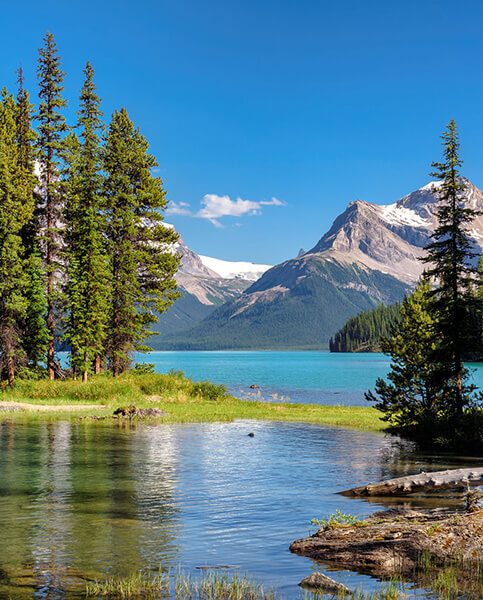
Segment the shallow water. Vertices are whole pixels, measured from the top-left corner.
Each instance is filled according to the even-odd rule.
[[[75,423],[0,424],[0,597],[21,597],[53,598],[73,597],[75,589],[83,590],[81,577],[97,578],[112,575],[126,575],[140,569],[175,568],[199,574],[196,567],[233,564],[235,572],[248,573],[288,599],[301,597],[297,583],[315,567],[311,560],[293,555],[287,550],[291,541],[314,530],[309,520],[326,516],[338,508],[363,517],[379,506],[337,495],[337,491],[372,480],[409,473],[428,468],[436,469],[471,463],[468,459],[422,456],[408,445],[379,434],[298,424],[242,421],[230,424],[136,426]],[[351,587],[374,588],[375,581],[365,576],[346,572],[335,575]],[[8,577],[25,587],[8,586]],[[59,590],[66,587],[70,590],[66,595]]]
[[[295,402],[330,404],[365,405],[364,392],[373,387],[377,377],[385,377],[389,369],[390,361],[388,357],[378,353],[330,353],[326,351],[294,352],[269,351],[176,352],[154,352],[147,354],[137,354],[136,361],[153,363],[158,372],[166,372],[171,369],[182,370],[189,376],[197,380],[208,380],[227,385],[231,392],[242,397],[253,394],[248,388],[252,383],[261,386],[261,395],[266,399],[273,397],[278,401],[282,398]],[[483,389],[483,363],[468,364],[473,382]]]

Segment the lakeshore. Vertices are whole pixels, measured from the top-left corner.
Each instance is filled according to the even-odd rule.
[[[14,390],[5,390],[0,406],[0,418],[18,421],[37,419],[49,420],[82,419],[87,422],[97,423],[109,421],[117,408],[131,406],[144,409],[157,409],[164,414],[148,419],[161,423],[183,423],[228,422],[238,419],[244,419],[301,422],[318,425],[353,428],[370,431],[381,431],[384,427],[378,411],[370,407],[334,405],[302,404],[283,402],[268,402],[257,399],[257,393],[250,399],[239,399],[226,393],[224,387],[206,382],[196,383],[180,374],[134,374],[130,373],[113,379],[110,375],[100,375],[85,383],[78,381],[19,380]]]

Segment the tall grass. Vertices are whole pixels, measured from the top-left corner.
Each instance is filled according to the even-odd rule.
[[[178,600],[275,600],[275,594],[271,591],[265,591],[261,585],[244,576],[233,575],[231,576],[214,573],[208,573],[198,578],[178,573],[171,577],[167,574],[153,575],[147,575],[138,573],[124,578],[112,578],[102,581],[90,582],[86,584],[86,597],[121,599],[143,598],[147,599],[162,598],[174,598]]]

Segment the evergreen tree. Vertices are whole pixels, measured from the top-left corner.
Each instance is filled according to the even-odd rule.
[[[439,207],[437,211],[437,226],[432,236],[432,241],[426,248],[427,253],[423,260],[430,265],[428,275],[436,280],[436,286],[432,294],[431,310],[434,316],[440,342],[433,356],[433,361],[440,365],[440,386],[445,389],[447,410],[458,418],[462,416],[464,409],[471,404],[471,386],[466,385],[467,372],[463,363],[463,356],[469,344],[473,344],[475,332],[469,328],[472,305],[474,298],[472,291],[476,269],[470,264],[475,255],[468,230],[478,211],[464,206],[463,192],[465,186],[460,174],[459,141],[455,123],[452,119],[443,135],[444,161],[432,164],[436,171],[432,174],[442,182],[437,189],[439,197]]]
[[[38,74],[40,103],[38,117],[38,136],[37,145],[39,153],[41,200],[39,206],[39,213],[41,218],[40,229],[41,244],[47,279],[47,326],[49,333],[47,356],[47,366],[49,378],[54,379],[56,370],[55,357],[55,340],[58,332],[57,305],[59,301],[59,283],[62,266],[60,258],[62,246],[62,225],[63,203],[59,170],[62,161],[63,139],[67,126],[61,110],[67,105],[62,96],[64,74],[60,67],[60,60],[54,38],[51,33],[46,33],[44,47],[39,50]]]
[[[71,347],[71,362],[74,372],[80,372],[85,382],[94,364],[104,353],[109,301],[109,278],[108,263],[103,235],[105,227],[104,215],[101,209],[101,189],[102,185],[100,147],[101,116],[99,99],[96,93],[93,81],[93,70],[89,62],[84,69],[85,81],[81,92],[78,125],[81,137],[80,143],[76,136],[70,136],[68,144],[68,196],[66,215],[68,250],[68,300],[69,324],[67,328],[67,334]]]
[[[34,170],[35,165],[34,150],[35,135],[31,124],[33,107],[29,100],[29,95],[23,84],[23,73],[20,67],[18,74],[18,83],[16,125],[16,138],[18,149],[18,168],[21,172],[27,187],[26,199],[32,216],[22,229],[21,233],[24,250],[25,269],[27,276],[25,291],[27,306],[26,316],[22,328],[22,342],[29,366],[36,368],[45,358],[48,341],[48,331],[46,325],[46,320],[47,305],[45,293],[45,280],[40,252],[37,223],[37,216],[35,212],[35,187],[37,182]]]
[[[381,340],[388,337],[400,318],[400,303],[387,306],[382,304],[369,311],[365,311],[349,319],[344,325],[329,341],[329,347],[331,352],[377,352],[381,350]]]
[[[152,176],[152,170],[157,164],[154,157],[148,153],[148,143],[139,131],[133,126],[126,109],[114,112],[109,128],[105,152],[104,169],[106,173],[105,190],[112,289],[112,303],[110,310],[108,357],[114,376],[118,375],[129,367],[131,351],[147,349],[142,343],[150,332],[149,326],[156,321],[154,310],[164,312],[177,296],[175,276],[180,259],[166,247],[178,239],[174,230],[163,225],[161,211],[165,209],[167,202],[161,179]]]
[[[17,106],[14,98],[4,90],[0,104],[0,355],[1,377],[13,386],[17,369],[24,361],[24,354],[21,347],[21,323],[26,314],[27,302],[23,291],[28,283],[25,270],[24,251],[21,232],[32,216],[33,208],[31,200],[31,191],[30,180],[22,168],[17,137]]]
[[[431,287],[427,279],[423,279],[418,285],[414,293],[403,300],[400,310],[400,322],[394,326],[391,337],[382,341],[382,350],[391,356],[391,370],[388,376],[389,383],[380,377],[376,382],[375,388],[378,398],[371,392],[366,393],[366,399],[375,403],[376,408],[384,413],[384,419],[400,430],[418,429],[424,431],[433,425],[442,409],[442,391],[438,383],[438,368],[431,359],[439,343],[436,322],[430,311],[431,299]]]

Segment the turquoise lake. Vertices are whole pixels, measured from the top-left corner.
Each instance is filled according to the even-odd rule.
[[[404,498],[371,501],[340,496],[337,492],[367,482],[425,471],[481,465],[481,459],[447,454],[438,455],[420,451],[412,444],[386,434],[305,424],[238,420],[232,423],[172,425],[112,421],[95,423],[84,420],[13,422],[8,414],[0,415],[0,520],[2,527],[0,550],[0,598],[60,600],[85,597],[86,581],[133,574],[183,571],[197,579],[206,567],[231,575],[247,574],[285,600],[304,600],[298,582],[315,570],[321,570],[352,589],[377,590],[381,584],[377,579],[360,573],[344,571],[289,553],[290,542],[315,531],[310,519],[326,517],[338,509],[362,518],[383,507],[441,506],[443,499]],[[390,362],[380,354],[330,354],[326,352],[155,352],[137,356],[135,360],[154,363],[157,371],[182,370],[191,377],[224,383],[234,393],[242,397],[353,405],[364,403],[363,392],[372,386],[377,376],[385,376]],[[408,598],[435,597],[408,584],[405,591]],[[474,380],[483,385],[483,365],[472,365]],[[260,385],[260,390],[250,390],[250,384]]]
[[[299,352],[267,351],[171,352],[167,351],[136,355],[135,361],[153,363],[157,372],[166,372],[172,369],[183,371],[195,380],[208,380],[226,385],[233,394],[240,397],[252,397],[260,395],[265,399],[269,399],[306,403],[357,405],[365,405],[364,392],[373,387],[376,379],[387,374],[390,364],[389,358],[382,354],[374,353],[359,354],[316,351]],[[473,383],[483,389],[483,363],[475,363],[468,365]],[[253,384],[260,386],[260,392],[254,392],[249,388]]]

